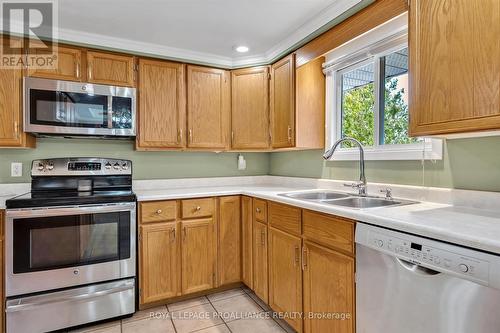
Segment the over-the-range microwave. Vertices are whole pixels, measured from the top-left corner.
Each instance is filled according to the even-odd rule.
[[[107,136],[130,137],[136,135],[136,89],[133,88],[65,81],[26,77],[24,77],[24,131],[29,133],[74,136]]]

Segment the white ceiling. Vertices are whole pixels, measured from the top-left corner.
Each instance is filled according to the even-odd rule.
[[[59,23],[58,38],[62,41],[98,46],[173,59],[179,59],[231,68],[270,62],[301,41],[349,9],[364,0],[141,0],[58,0]],[[251,50],[243,55],[233,50],[236,45],[247,45]]]

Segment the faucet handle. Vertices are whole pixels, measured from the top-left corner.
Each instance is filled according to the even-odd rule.
[[[384,189],[380,189],[379,192],[381,193],[385,193],[386,200],[387,199],[393,199],[392,194],[392,189],[388,187]]]
[[[345,187],[349,187],[355,189],[353,188],[358,188],[359,186],[359,184],[355,183],[344,183],[343,186]]]

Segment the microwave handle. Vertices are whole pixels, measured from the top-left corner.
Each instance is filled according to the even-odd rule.
[[[108,100],[107,119],[107,127],[108,129],[112,129],[113,127],[112,119],[113,113],[113,96],[108,96]]]

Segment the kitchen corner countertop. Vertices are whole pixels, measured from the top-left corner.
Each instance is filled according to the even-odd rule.
[[[315,202],[294,199],[278,195],[281,193],[295,191],[312,190],[317,188],[280,187],[273,185],[243,185],[241,186],[213,186],[190,188],[158,189],[152,190],[139,189],[135,191],[138,201],[180,199],[216,196],[236,195],[241,194],[287,204],[319,212],[345,217],[358,221],[456,244],[494,253],[500,254],[500,212],[480,209],[427,202],[423,202],[410,205],[364,209],[352,209]]]

